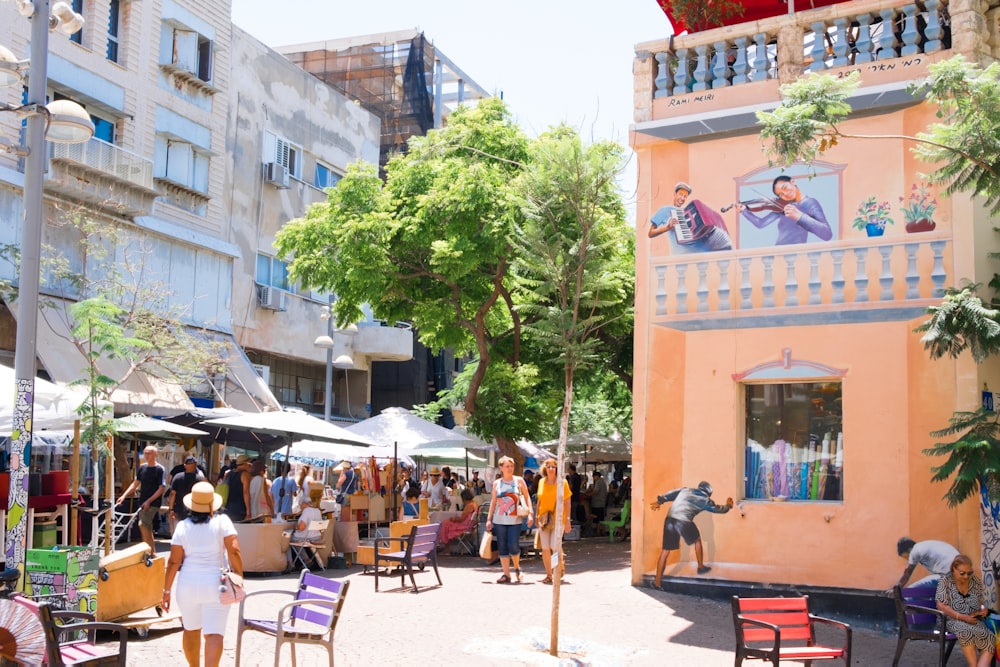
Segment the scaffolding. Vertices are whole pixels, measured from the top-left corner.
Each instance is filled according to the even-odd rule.
[[[490,96],[483,88],[470,79],[419,31],[410,30],[281,47],[276,49],[296,65],[340,91],[381,119],[380,171],[384,170],[387,161],[394,153],[405,153],[410,136],[424,136],[430,129],[441,127],[458,104],[469,104]]]

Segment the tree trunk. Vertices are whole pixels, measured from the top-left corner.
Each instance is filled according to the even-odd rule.
[[[565,478],[565,465],[566,445],[569,427],[569,417],[572,404],[573,380],[574,375],[572,366],[568,365],[565,369],[565,385],[564,404],[560,422],[560,433],[557,451],[557,491],[553,533],[552,538],[560,556],[560,560],[553,567],[553,589],[550,636],[550,655],[558,657],[558,642],[561,583],[565,561],[562,542],[563,534],[563,515],[565,503],[570,501],[564,495],[564,490],[562,482]]]
[[[498,436],[495,438],[500,450],[500,456],[508,456],[514,460],[515,466],[515,474],[522,474],[525,457],[512,438]]]

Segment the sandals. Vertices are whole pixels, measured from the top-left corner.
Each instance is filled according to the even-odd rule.
[[[512,581],[508,575],[504,574],[496,581],[496,583],[501,584],[508,584]]]
[[[522,580],[522,576],[521,572],[519,568],[515,568],[516,582],[521,584]]]
[[[543,579],[542,579],[540,583],[547,584],[551,585],[553,582],[553,580],[551,576],[547,576]]]

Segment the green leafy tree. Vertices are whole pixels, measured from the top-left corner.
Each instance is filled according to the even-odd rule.
[[[408,154],[393,157],[386,166],[386,182],[380,182],[375,165],[354,164],[324,202],[310,208],[304,218],[290,223],[280,231],[275,242],[280,253],[293,257],[290,270],[294,280],[338,294],[333,313],[341,324],[360,318],[362,305],[368,303],[379,318],[412,321],[423,344],[431,348],[450,347],[479,361],[473,366],[461,404],[469,416],[469,428],[480,435],[496,437],[505,454],[520,458],[513,441],[531,432],[519,418],[504,423],[477,408],[481,396],[503,395],[502,387],[491,387],[489,393],[480,392],[489,377],[505,377],[494,364],[494,357],[515,369],[521,364],[522,319],[513,308],[509,271],[512,256],[511,233],[521,211],[512,183],[527,160],[528,139],[514,123],[502,101],[491,98],[473,108],[461,106],[449,118],[449,126],[410,141]]]
[[[608,141],[585,146],[576,132],[562,125],[542,135],[531,146],[530,159],[517,184],[524,198],[524,218],[515,224],[513,273],[517,287],[515,310],[523,314],[526,332],[542,353],[539,363],[553,366],[562,376],[563,395],[558,450],[559,471],[556,479],[563,479],[566,443],[573,400],[574,377],[580,369],[601,365],[601,341],[596,333],[614,321],[632,321],[634,256],[623,204],[614,182],[623,165],[623,147]],[[556,567],[551,619],[550,654],[558,657],[559,598],[561,577]],[[565,502],[562,485],[557,485],[556,517],[562,516]],[[562,522],[554,521],[554,540],[561,540]]]
[[[810,162],[843,139],[900,139],[914,142],[913,151],[921,159],[935,166],[927,181],[944,188],[946,194],[964,193],[980,196],[993,216],[1000,212],[1000,144],[996,141],[1000,133],[1000,65],[993,63],[984,68],[959,56],[928,65],[928,78],[910,88],[913,95],[925,94],[940,120],[914,136],[854,134],[842,131],[840,124],[853,112],[847,100],[861,81],[856,73],[842,79],[827,75],[811,75],[781,87],[783,102],[774,112],[757,112],[767,153],[772,162],[787,165],[799,160]],[[955,412],[948,427],[930,434],[937,438],[955,437],[925,450],[928,455],[945,457],[945,463],[932,468],[934,482],[951,480],[945,498],[952,507],[973,496],[983,484],[993,499],[1000,499],[1000,433],[996,413],[980,409],[975,412]],[[977,292],[982,285],[966,282],[960,287],[946,288],[942,304],[928,308],[929,318],[916,329],[931,358],[955,358],[968,351],[978,363],[1000,351],[1000,310],[985,304]],[[989,287],[1000,289],[1000,276],[994,275]]]
[[[59,229],[58,236],[73,240],[78,255],[71,257],[49,245],[43,247],[41,268],[49,293],[63,298],[41,297],[39,305],[44,317],[60,320],[70,333],[70,340],[85,360],[81,379],[74,383],[87,389],[88,399],[79,411],[82,423],[81,441],[91,446],[92,452],[106,452],[108,439],[113,433],[113,422],[102,406],[109,402],[113,392],[137,372],[178,384],[194,384],[221,369],[223,344],[213,340],[210,333],[187,326],[185,314],[189,306],[170,304],[173,292],[168,284],[151,276],[148,260],[154,250],[147,241],[90,214],[86,207],[57,208],[50,225]],[[131,478],[122,442],[110,453],[118,480]],[[16,247],[0,247],[0,256],[14,264],[19,260]]]

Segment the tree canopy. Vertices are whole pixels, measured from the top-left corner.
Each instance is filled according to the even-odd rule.
[[[530,206],[522,188],[537,164],[539,140],[530,140],[514,122],[501,99],[487,99],[472,107],[461,106],[449,117],[447,126],[410,140],[408,154],[394,156],[386,166],[386,181],[379,181],[375,165],[355,164],[329,193],[327,200],[311,207],[303,218],[285,225],[275,241],[279,252],[291,259],[290,276],[308,286],[335,292],[334,315],[341,326],[358,319],[366,302],[379,319],[412,321],[422,343],[431,348],[449,347],[475,360],[442,400],[466,409],[470,429],[482,436],[510,440],[547,431],[561,394],[561,374],[554,374],[548,362],[559,355],[525,328],[541,318],[541,312],[525,307],[524,284],[516,279],[513,269],[525,252],[542,253],[546,248],[521,243]],[[614,346],[631,337],[631,311],[601,343],[608,350],[607,358],[619,361],[625,356]],[[630,378],[631,367],[614,369],[618,377]],[[631,274],[633,259],[617,258]],[[631,308],[631,290],[618,293]]]

